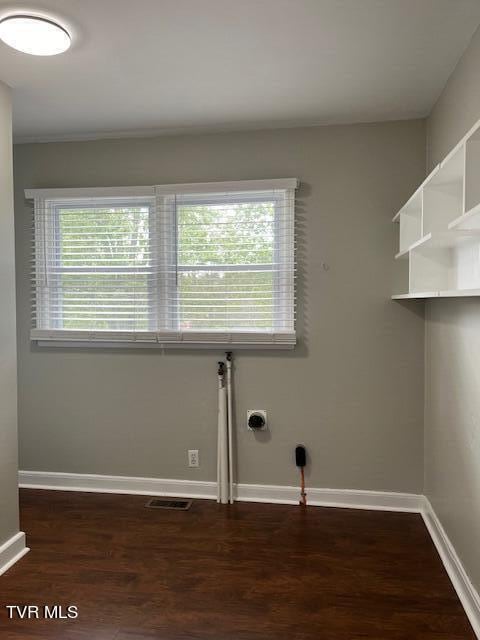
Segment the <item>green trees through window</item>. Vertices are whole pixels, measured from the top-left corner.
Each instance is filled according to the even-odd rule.
[[[54,225],[48,250],[53,267],[49,276],[49,298],[50,314],[56,328],[68,329],[145,331],[158,329],[158,315],[166,316],[168,327],[178,330],[269,330],[273,329],[276,300],[276,205],[274,200],[260,200],[255,202],[187,203],[176,206],[173,229],[158,223],[155,207],[150,203],[129,206],[95,207],[58,205],[55,210]],[[162,253],[172,242],[175,250],[167,252],[167,261]],[[168,238],[159,237],[164,232]]]
[[[177,209],[178,275],[179,324],[182,329],[269,329],[273,327],[273,276],[275,220],[275,203],[267,202],[180,205]]]

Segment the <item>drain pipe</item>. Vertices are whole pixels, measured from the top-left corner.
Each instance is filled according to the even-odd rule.
[[[226,352],[227,380],[227,421],[228,443],[228,463],[229,499],[230,504],[234,503],[233,486],[234,481],[233,478],[234,469],[233,456],[233,410],[232,387],[232,368],[233,356],[232,352]]]
[[[227,432],[228,428],[227,421],[227,403],[225,382],[224,378],[225,366],[224,362],[218,362],[218,432],[217,455],[217,502],[224,504],[228,504],[228,436]]]

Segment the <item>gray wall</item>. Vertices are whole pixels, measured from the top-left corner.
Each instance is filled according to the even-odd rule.
[[[480,535],[480,298],[464,299],[428,301],[426,311],[426,372],[425,449],[425,491],[477,588],[480,589],[480,556],[478,548]],[[431,164],[437,163],[461,138],[480,117],[480,31],[477,31],[469,47],[455,70],[428,121],[428,154]]]
[[[10,92],[8,88],[0,82],[0,298],[1,302],[0,311],[0,545],[13,535],[18,532],[17,425],[16,379],[16,355],[14,247],[12,151],[11,114]]]
[[[303,441],[311,453],[310,486],[409,491],[423,490],[423,307],[391,302],[396,231],[390,217],[423,178],[425,166],[425,121],[380,124],[88,142],[23,145],[15,147],[18,315],[20,457],[22,469],[214,480],[216,468],[216,352],[100,351],[37,348],[29,342],[29,291],[28,276],[31,220],[23,198],[23,188],[125,185],[286,177],[298,177],[303,185],[298,193],[299,285],[299,344],[294,352],[238,352],[235,365],[237,433],[239,481],[251,483],[294,484],[298,480],[292,457],[293,446]],[[258,439],[243,426],[247,408],[267,408],[272,431]],[[200,449],[200,470],[186,467],[186,448]]]
[[[480,28],[474,35],[468,47],[449,80],[427,121],[427,154],[428,164],[430,169],[443,159],[448,153],[480,118]]]

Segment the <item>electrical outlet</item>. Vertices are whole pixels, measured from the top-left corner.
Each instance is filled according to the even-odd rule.
[[[199,450],[188,450],[188,466],[191,467],[199,467]]]

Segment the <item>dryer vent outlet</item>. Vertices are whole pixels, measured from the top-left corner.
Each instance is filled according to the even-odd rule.
[[[247,410],[247,426],[248,430],[253,431],[263,431],[267,430],[267,414],[266,410]]]

